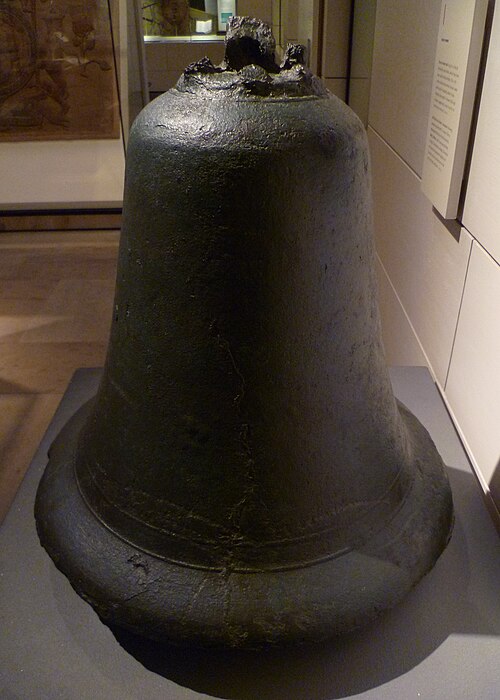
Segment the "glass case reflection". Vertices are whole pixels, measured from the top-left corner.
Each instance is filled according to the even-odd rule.
[[[236,0],[142,0],[142,15],[145,40],[194,38],[199,37],[204,40],[211,39],[217,40],[225,33],[228,19],[236,14]]]

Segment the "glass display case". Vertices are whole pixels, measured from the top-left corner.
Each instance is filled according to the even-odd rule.
[[[206,55],[217,66],[224,58],[224,40],[228,19],[233,15],[257,17],[271,25],[276,44],[276,58],[279,63],[288,42],[306,45],[306,55],[309,60],[313,30],[314,0],[130,0],[136,2],[138,39],[144,47],[145,63],[149,93],[151,98],[173,87],[186,66]]]
[[[223,42],[229,18],[235,15],[255,17],[266,22],[271,26],[277,46],[277,56],[281,54],[288,42],[303,44],[310,54],[311,43],[317,44],[313,38],[319,33],[320,17],[318,0],[135,0],[141,26],[142,35],[146,44],[154,43]]]
[[[235,0],[187,0],[142,0],[142,15],[145,40],[171,39],[188,38],[199,36],[205,39],[210,38],[217,39],[219,34],[225,31],[228,18],[236,13],[236,4]]]

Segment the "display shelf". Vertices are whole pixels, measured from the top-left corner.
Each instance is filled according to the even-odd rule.
[[[159,36],[144,36],[144,43],[162,43],[175,44],[182,43],[205,42],[215,42],[224,43],[224,36],[215,34],[201,34],[193,35],[187,36],[179,36],[175,37]]]

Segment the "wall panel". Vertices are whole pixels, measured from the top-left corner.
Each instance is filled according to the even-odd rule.
[[[238,15],[255,17],[272,25],[273,19],[273,0],[238,0],[237,5],[237,11]]]
[[[398,153],[401,157],[417,174],[421,175],[432,85],[435,50],[439,24],[441,0],[429,0],[420,3],[414,0],[378,0],[377,4],[369,119],[369,123]]]
[[[471,258],[446,390],[446,396],[466,442],[485,481],[489,483],[500,468],[500,267],[478,244],[474,242]]]
[[[322,76],[328,78],[346,78],[348,72],[350,20],[351,10],[351,4],[350,0],[325,0],[323,53]]]
[[[384,267],[424,350],[437,380],[443,385],[446,378],[471,246],[471,236],[463,229],[455,238],[433,212],[431,204],[420,191],[420,180],[379,136],[369,129],[368,133],[372,160],[375,227],[377,250]]]
[[[2,143],[0,147],[0,209],[11,210],[82,208],[113,208],[122,206],[125,159],[122,137],[116,139]]]
[[[428,363],[411,325],[404,311],[400,301],[377,255],[376,267],[379,295],[379,309],[381,318],[382,332],[386,361],[389,366],[426,366]]]
[[[414,362],[413,355],[420,347],[444,393],[457,426],[470,452],[484,486],[489,483],[492,496],[500,508],[500,211],[500,6],[496,5],[462,222],[442,222],[420,190],[420,184],[440,13],[441,0],[378,0],[377,7],[368,131],[372,160],[376,244],[381,263],[379,271],[382,322],[389,363]]]

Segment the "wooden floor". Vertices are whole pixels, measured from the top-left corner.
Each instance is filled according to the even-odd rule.
[[[59,403],[73,373],[78,367],[102,366],[107,345],[114,292],[119,233],[115,231],[88,231],[84,232],[46,232],[0,233],[0,522],[3,520],[34,453]]]

